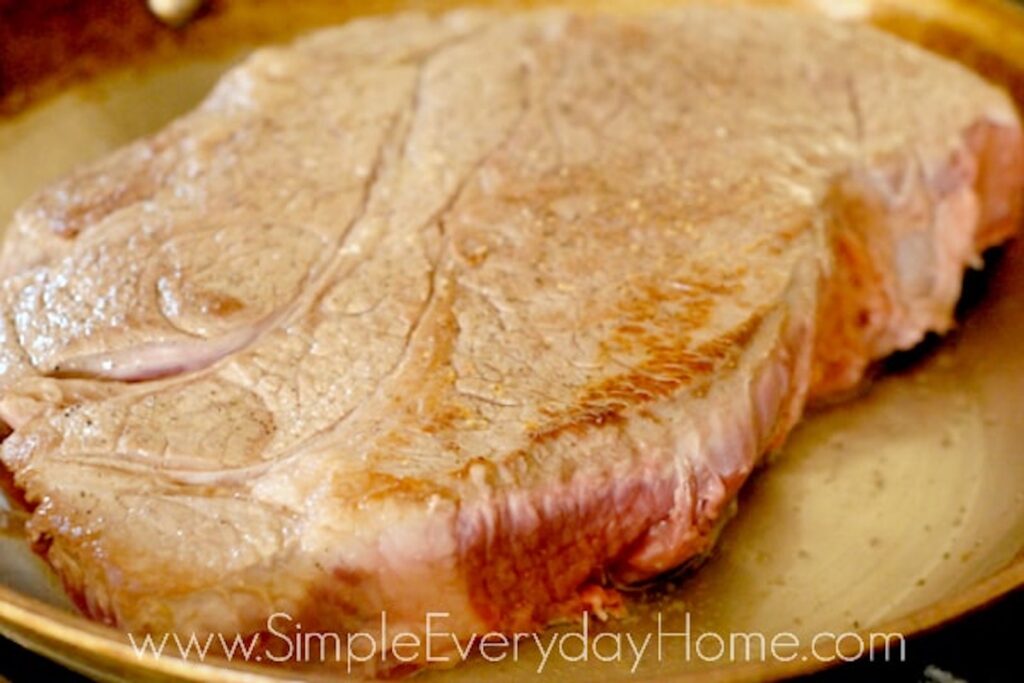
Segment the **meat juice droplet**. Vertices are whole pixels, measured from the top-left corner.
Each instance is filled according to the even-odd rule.
[[[24,538],[25,532],[25,525],[28,519],[28,514],[21,510],[13,509],[6,496],[0,493],[0,537],[8,537],[20,539]]]

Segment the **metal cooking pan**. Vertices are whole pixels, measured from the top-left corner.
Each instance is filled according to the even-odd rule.
[[[1024,391],[1024,243],[1010,245],[967,289],[977,301],[965,310],[959,330],[946,339],[906,357],[853,402],[808,417],[773,466],[754,477],[741,496],[739,514],[726,529],[712,558],[698,573],[631,599],[629,618],[600,627],[639,637],[656,629],[658,613],[666,630],[679,631],[688,614],[693,633],[793,633],[804,642],[817,632],[852,633],[832,655],[835,661],[881,644],[877,634],[915,634],[986,603],[1024,583],[1024,422],[1019,419]],[[139,0],[0,2],[0,226],[28,193],[71,167],[156,128],[195,104],[223,70],[255,45],[283,40],[301,31],[358,15],[414,7],[438,10],[459,2],[308,0],[302,3],[239,0],[210,3],[195,21],[177,32],[152,21]],[[18,513],[0,513],[8,532],[0,537],[0,633],[93,677],[114,680],[262,681],[295,678],[298,673],[259,665],[137,656],[123,634],[77,616],[47,570],[18,535]],[[998,0],[803,0],[804,8],[872,22],[962,61],[1005,86],[1024,104],[1024,11]],[[561,680],[758,680],[802,673],[829,665],[821,656],[801,649],[788,661],[703,660],[678,653],[644,659],[631,675],[632,661],[549,662],[545,672]],[[528,651],[516,661],[490,664],[478,658],[452,670],[426,673],[427,680],[517,679],[534,676],[540,656]],[[627,11],[671,2],[560,2]],[[542,4],[501,2],[502,7]]]

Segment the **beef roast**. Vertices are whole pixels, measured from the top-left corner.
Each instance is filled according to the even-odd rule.
[[[37,193],[15,216],[4,245],[0,347],[0,415],[12,429],[1,458],[34,510],[31,533],[86,613],[133,632],[256,633],[274,612],[286,612],[307,630],[375,629],[383,609],[395,631],[421,629],[427,610],[451,612],[447,627],[464,636],[479,631],[536,629],[610,596],[603,587],[649,579],[706,550],[731,500],[764,453],[779,446],[808,402],[854,387],[871,361],[949,328],[964,268],[1012,232],[1020,215],[1024,157],[1018,120],[1008,97],[961,67],[871,29],[783,11],[692,7],[635,16],[467,12],[367,19],[312,34],[289,47],[260,50],[227,74],[201,107],[162,130]]]

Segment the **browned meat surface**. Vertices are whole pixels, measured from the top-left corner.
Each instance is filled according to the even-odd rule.
[[[456,632],[538,628],[585,605],[605,576],[629,583],[656,575],[707,549],[714,527],[762,454],[780,444],[808,401],[850,388],[871,361],[949,327],[964,268],[1016,226],[1024,177],[1021,131],[1009,99],[966,70],[869,29],[779,11],[693,8],[635,17],[468,13],[371,19],[316,33],[287,48],[261,50],[229,74],[195,113],[42,191],[19,211],[8,231],[0,270],[0,415],[13,428],[0,457],[35,509],[31,527],[44,553],[88,614],[136,632],[257,632],[274,611],[288,612],[308,630],[374,629],[384,608],[395,630],[421,628],[427,610],[450,611]]]

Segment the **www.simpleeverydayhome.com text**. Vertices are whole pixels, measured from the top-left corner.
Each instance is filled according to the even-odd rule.
[[[448,612],[427,612],[419,630],[397,629],[389,626],[387,612],[382,613],[377,632],[362,631],[343,633],[303,631],[302,624],[283,611],[268,617],[265,632],[251,637],[217,634],[127,634],[132,647],[139,658],[172,656],[188,660],[225,659],[231,661],[321,663],[342,664],[350,672],[373,662],[410,663],[418,660],[428,665],[449,665],[475,656],[491,662],[513,661],[532,664],[537,673],[543,673],[555,660],[571,663],[591,662],[624,665],[633,673],[647,660],[661,662],[671,659],[708,662],[793,661],[851,661],[864,656],[882,661],[905,661],[907,647],[902,633],[824,632],[802,637],[792,632],[764,633],[694,631],[690,613],[685,613],[682,626],[668,627],[660,613],[656,615],[656,629],[646,633],[595,631],[589,614],[584,614],[577,630],[510,634],[490,632],[459,638],[444,626],[451,616]]]

